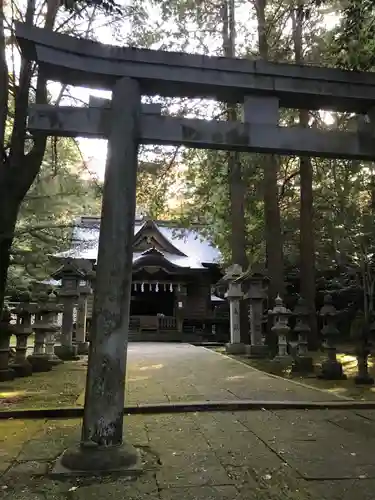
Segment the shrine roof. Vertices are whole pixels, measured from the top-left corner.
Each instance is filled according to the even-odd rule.
[[[199,232],[199,228],[195,229],[185,229],[178,227],[170,221],[150,221],[150,219],[135,219],[134,235],[140,235],[147,225],[152,230],[158,233],[169,242],[170,248],[167,250],[161,249],[164,258],[174,265],[184,268],[189,268],[196,269],[203,268],[205,264],[210,264],[219,263],[221,259],[221,255],[218,249],[212,245],[209,239],[202,236]],[[82,217],[77,220],[72,232],[72,244],[70,249],[55,255],[56,257],[65,258],[70,257],[76,259],[87,259],[95,262],[97,258],[100,226],[100,217]],[[133,255],[133,262],[140,259],[142,252],[135,251]],[[174,246],[175,252],[172,251]]]

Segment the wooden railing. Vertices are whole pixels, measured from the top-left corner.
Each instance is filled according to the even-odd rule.
[[[154,331],[163,330],[161,331],[170,330],[176,330],[177,326],[176,318],[171,316],[155,317],[157,316],[131,316],[129,322],[130,330],[134,331],[151,330],[156,330]]]
[[[163,316],[165,317],[160,317],[158,318],[159,322],[159,330],[175,330],[177,326],[176,318],[175,317]]]

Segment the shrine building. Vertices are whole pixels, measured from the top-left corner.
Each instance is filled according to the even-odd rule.
[[[210,339],[218,330],[215,326],[217,318],[216,310],[224,310],[227,302],[212,293],[213,287],[223,275],[220,267],[221,253],[208,240],[200,235],[197,230],[178,228],[172,221],[159,221],[138,217],[135,221],[133,248],[133,273],[130,312],[130,334],[132,340],[179,340]],[[61,262],[68,258],[77,268],[94,276],[97,257],[100,226],[100,218],[89,216],[78,219],[73,227],[71,249],[55,256]],[[88,300],[87,318],[89,326],[92,313],[93,295]],[[219,314],[221,324],[225,315]],[[95,277],[92,283],[95,288]],[[225,324],[224,331],[229,326]]]

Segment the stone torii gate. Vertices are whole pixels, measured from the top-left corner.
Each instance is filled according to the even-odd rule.
[[[100,137],[108,139],[108,153],[105,176],[92,330],[81,444],[77,449],[69,450],[61,457],[60,465],[78,471],[118,470],[124,467],[134,467],[138,460],[137,452],[129,444],[123,445],[123,412],[132,264],[132,244],[134,227],[138,145],[142,143],[182,145],[193,147],[294,155],[301,155],[370,160],[375,159],[375,144],[371,123],[372,111],[375,105],[375,75],[322,68],[270,63],[260,60],[242,60],[108,46],[55,33],[18,23],[16,35],[24,57],[37,62],[40,70],[47,78],[67,84],[112,90],[112,101],[92,99],[89,108],[41,106],[31,106],[28,126],[31,131],[58,136]],[[141,105],[141,95],[159,95],[173,97],[203,97],[243,105],[243,120],[239,122],[197,120],[164,116],[157,105]],[[356,113],[361,116],[359,129],[353,132],[323,131],[299,127],[286,127],[280,124],[279,109],[283,107],[301,109],[329,109]]]

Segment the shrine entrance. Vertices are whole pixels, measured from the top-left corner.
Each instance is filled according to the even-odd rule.
[[[130,313],[131,316],[175,316],[175,309],[176,303],[175,294],[173,288],[162,284],[142,283],[142,285],[133,288],[131,296]]]

